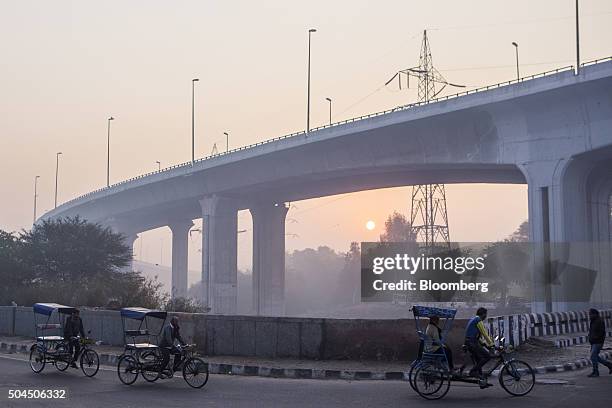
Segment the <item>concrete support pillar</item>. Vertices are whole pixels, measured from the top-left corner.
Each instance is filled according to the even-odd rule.
[[[211,313],[232,315],[236,313],[237,301],[236,297],[237,293],[237,207],[232,199],[215,195],[200,200],[203,221],[202,234],[202,301],[209,309]]]
[[[564,227],[560,221],[559,217],[562,212],[562,203],[559,179],[558,169],[563,167],[561,163],[555,162],[528,163],[522,167],[528,186],[528,205],[529,237],[532,244],[532,288],[533,292],[532,311],[537,313],[553,311],[553,277],[551,267],[551,260],[553,259],[551,242],[557,241],[561,235]]]
[[[534,312],[558,312],[570,310],[581,310],[588,307],[593,288],[593,277],[597,273],[594,268],[592,235],[589,231],[591,224],[589,209],[587,204],[588,178],[592,165],[588,160],[575,160],[571,159],[546,162],[534,162],[525,165],[528,184],[530,239],[533,243],[534,299],[532,308]]]
[[[608,176],[600,179],[594,183],[589,194],[589,199],[591,218],[593,242],[593,253],[594,269],[598,271],[597,278],[592,299],[592,306],[601,309],[607,309],[612,307],[612,205],[612,179]],[[609,174],[612,174],[612,169],[609,169]]]
[[[550,218],[550,193],[549,186],[541,186],[534,184],[528,184],[528,214],[530,234],[530,240],[533,244],[532,249],[532,288],[533,292],[532,307],[532,312],[539,313],[546,312],[550,312],[552,308],[551,287],[550,252],[550,226],[549,222]]]
[[[253,221],[253,307],[256,315],[284,315],[285,309],[284,301],[285,279],[285,219],[288,209],[287,205],[280,203],[263,203],[255,205],[250,208]]]
[[[192,220],[183,220],[172,223],[168,225],[172,233],[172,287],[171,294],[172,298],[187,297],[188,281],[188,241],[189,231],[193,225]]]
[[[554,246],[551,256],[552,260],[563,267],[555,272],[556,282],[553,282],[552,299],[553,311],[583,310],[588,308],[592,297],[597,273],[594,267],[593,250],[593,236],[590,231],[591,223],[587,198],[591,182],[589,178],[594,164],[592,160],[586,160],[571,158],[563,167],[555,181],[558,193],[559,211],[553,214],[555,218],[550,220],[552,224],[559,227],[552,238]]]

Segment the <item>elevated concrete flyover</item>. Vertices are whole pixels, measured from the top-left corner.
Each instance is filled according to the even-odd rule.
[[[261,143],[145,175],[76,198],[43,215],[45,219],[78,215],[91,221],[109,225],[132,239],[140,232],[167,225],[173,232],[173,294],[178,296],[186,294],[186,264],[188,231],[193,219],[204,219],[202,262],[203,298],[216,314],[234,314],[236,309],[236,230],[238,209],[250,209],[254,223],[254,307],[258,314],[282,314],[284,301],[284,226],[286,202],[371,189],[431,183],[523,183],[528,185],[529,212],[531,240],[538,242],[610,241],[601,224],[611,216],[602,201],[612,193],[610,183],[604,182],[612,157],[612,62],[609,58],[601,62],[584,65],[577,76],[571,68],[419,104],[410,105]],[[548,293],[545,301],[535,304],[536,309],[562,309],[569,306]],[[574,260],[584,266],[610,265],[611,261],[584,254]],[[545,262],[548,254],[539,254],[534,262]],[[612,279],[607,278],[608,285],[608,291],[612,291]],[[595,198],[601,205],[592,205]]]

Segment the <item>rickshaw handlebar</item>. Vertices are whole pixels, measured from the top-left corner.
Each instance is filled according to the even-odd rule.
[[[193,349],[196,347],[196,344],[185,344],[180,346],[181,348],[186,350]]]

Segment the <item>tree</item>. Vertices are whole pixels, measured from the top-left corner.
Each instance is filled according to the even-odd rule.
[[[17,301],[19,293],[15,293],[14,287],[23,287],[24,292],[32,290],[32,278],[27,274],[28,270],[24,268],[20,259],[19,255],[21,248],[21,243],[19,239],[14,233],[10,233],[0,230],[0,279],[3,285],[0,285],[0,304],[8,304],[13,301]]]
[[[529,244],[518,241],[512,241],[508,239],[503,241],[493,243],[484,248],[483,255],[486,256],[486,269],[485,271],[487,279],[490,283],[490,291],[500,294],[499,306],[506,307],[509,288],[511,284],[525,287],[530,280],[529,257]]]
[[[528,242],[529,240],[529,223],[527,219],[526,221],[522,222],[517,229],[509,236],[508,240],[512,242]]]
[[[355,304],[360,303],[361,293],[360,294],[361,280],[361,252],[359,242],[351,242],[349,251],[345,255],[345,264],[343,269],[342,276],[345,281],[340,283],[348,283],[349,288],[351,288],[351,296],[350,303]]]
[[[132,259],[131,249],[125,244],[123,235],[113,232],[110,228],[86,222],[78,217],[55,220],[46,220],[36,225],[29,231],[22,233],[21,240],[25,249],[23,253],[24,261],[34,272],[37,277],[60,284],[68,284],[77,285],[81,289],[87,290],[89,283],[109,274],[120,270],[126,267]]]
[[[410,223],[405,216],[397,212],[393,212],[387,219],[385,222],[385,232],[380,235],[380,242],[416,242],[416,236],[413,231]]]
[[[154,309],[162,309],[168,301],[169,295],[162,291],[163,284],[156,279],[145,278],[139,272],[117,272],[112,274],[114,279],[108,283],[108,287],[103,289],[98,297],[93,296],[88,304],[106,305],[106,307],[115,309],[128,306],[136,306]],[[110,293],[108,297],[101,293]]]
[[[346,306],[360,303],[361,293],[360,294],[361,280],[361,255],[360,244],[357,242],[351,242],[349,251],[344,254],[344,265],[336,280],[333,298],[337,306]]]
[[[37,224],[29,231],[24,231],[18,236],[0,231],[0,278],[3,282],[3,289],[0,293],[0,304],[6,304],[14,300],[20,304],[31,304],[35,302],[56,302],[79,306],[119,306],[136,305],[146,307],[162,307],[167,300],[167,295],[161,292],[161,283],[153,279],[146,279],[136,272],[123,271],[132,259],[132,251],[125,242],[125,237],[114,232],[109,228],[74,217],[55,220],[46,220]]]
[[[310,314],[325,315],[339,306],[336,287],[340,284],[339,280],[344,264],[344,257],[328,247],[321,246],[316,249],[308,248],[301,250],[296,250],[286,256],[286,279],[285,283],[286,311],[287,315],[306,315]]]
[[[201,302],[189,297],[177,297],[166,302],[163,310],[174,312],[197,313],[203,313],[207,311],[205,306]]]

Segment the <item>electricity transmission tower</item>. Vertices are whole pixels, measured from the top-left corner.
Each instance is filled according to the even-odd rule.
[[[445,189],[444,184],[430,184],[428,185],[416,185],[412,187],[411,206],[411,226],[418,241],[424,242],[428,248],[440,243],[450,246],[450,240]],[[427,34],[425,29],[423,37],[419,62],[419,70],[418,95],[419,101],[427,102],[438,95],[448,84],[442,75],[434,68]],[[441,85],[436,92],[436,84]]]
[[[450,247],[450,240],[445,190],[444,184],[429,184],[427,185],[417,185],[413,186],[411,197],[411,214],[410,219],[412,230],[418,242],[424,242],[428,248],[441,245]],[[439,95],[446,86],[457,87],[465,86],[447,82],[446,80],[433,65],[431,51],[426,31],[424,32],[419,61],[419,66],[399,71],[384,85],[390,84],[397,77],[400,90],[402,87],[402,79],[406,78],[406,87],[410,87],[410,76],[418,78],[418,102],[427,102]]]
[[[450,240],[446,202],[445,189],[444,184],[430,184],[428,185],[416,185],[412,187],[411,204],[411,224],[413,232],[418,242],[423,242],[428,247],[433,247],[441,243],[446,246],[450,246]]]

